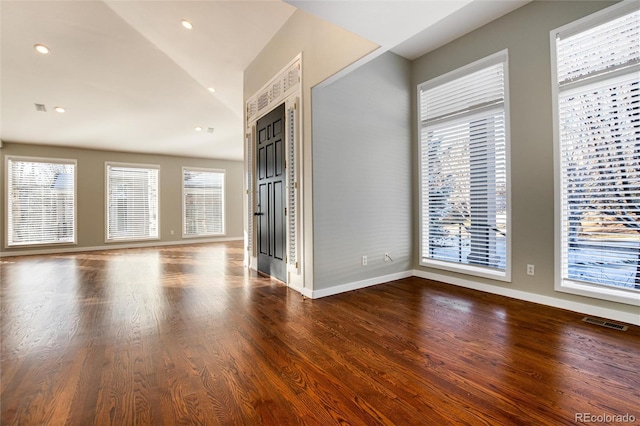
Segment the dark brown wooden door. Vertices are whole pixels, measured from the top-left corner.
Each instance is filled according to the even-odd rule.
[[[256,211],[258,231],[258,270],[282,281],[286,282],[285,245],[285,156],[284,143],[285,108],[283,103],[257,122],[257,186],[258,190]]]

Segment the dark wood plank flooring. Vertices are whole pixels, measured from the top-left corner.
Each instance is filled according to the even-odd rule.
[[[625,333],[580,322],[583,315],[415,278],[407,279],[318,300],[309,300],[279,283],[249,272],[242,265],[242,242],[6,258],[1,261],[2,374],[1,395],[1,425],[105,425],[293,424],[502,425],[576,425],[576,413],[634,416],[640,422],[640,329],[633,325]]]

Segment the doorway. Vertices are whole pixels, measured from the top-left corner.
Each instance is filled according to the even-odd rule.
[[[257,121],[256,129],[257,159],[257,201],[255,214],[257,219],[258,271],[287,283],[285,255],[286,250],[285,205],[285,192],[286,188],[285,177],[285,105],[283,103]]]

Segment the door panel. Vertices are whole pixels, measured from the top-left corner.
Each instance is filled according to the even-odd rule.
[[[257,130],[258,134],[257,143],[257,171],[258,202],[255,214],[259,216],[258,225],[258,270],[266,274],[286,282],[286,271],[285,254],[286,250],[285,207],[285,185],[284,132],[285,108],[283,103],[257,122]]]
[[[266,148],[266,178],[270,178],[274,176],[275,161],[274,152],[274,147],[272,142],[271,144],[267,145]]]
[[[283,122],[284,118],[280,119],[277,119],[273,124],[273,135],[276,136],[280,136],[282,132],[283,126]]]
[[[264,147],[259,149],[258,160],[258,176],[259,180],[264,179],[266,176],[266,150]]]
[[[275,156],[276,160],[275,165],[275,175],[280,177],[283,173],[284,164],[283,149],[283,140],[279,140],[275,142]]]

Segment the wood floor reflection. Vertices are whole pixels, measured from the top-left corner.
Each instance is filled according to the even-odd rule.
[[[410,278],[323,299],[309,300],[281,284],[244,269],[242,242],[233,242],[172,247],[9,258],[1,258],[2,353],[1,424],[140,425],[258,424],[275,425],[301,424],[496,425],[575,425],[577,413],[631,415],[640,423],[640,330],[635,325],[622,332],[583,323],[579,314],[415,278]]]

